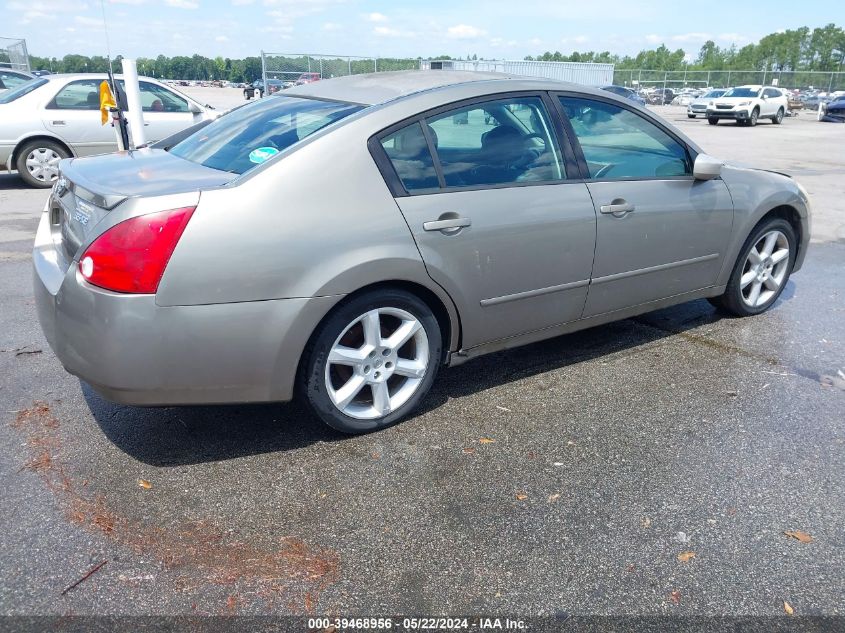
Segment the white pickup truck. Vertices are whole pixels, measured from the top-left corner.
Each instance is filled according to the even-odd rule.
[[[787,111],[787,96],[779,89],[773,86],[745,85],[729,89],[721,96],[709,102],[706,111],[706,116],[710,125],[716,125],[722,119],[731,119],[736,121],[738,125],[745,125],[754,126],[760,118],[768,118],[775,124],[780,124]]]

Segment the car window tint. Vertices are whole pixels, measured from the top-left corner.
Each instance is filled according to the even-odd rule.
[[[86,110],[100,110],[99,87],[102,80],[77,80],[69,83],[59,91],[47,107],[51,109]]]
[[[139,82],[142,110],[145,112],[179,112],[184,113],[189,112],[188,104],[187,100],[160,86],[142,81]]]
[[[7,89],[15,89],[30,80],[30,78],[26,78],[19,75],[0,71],[0,87]]]
[[[463,107],[426,119],[432,131],[446,186],[454,187],[562,180],[564,176],[560,154],[548,115],[540,97],[523,97],[485,102]]]
[[[247,104],[228,113],[178,143],[170,150],[173,155],[219,170],[242,174],[253,168],[317,131],[362,109],[360,105],[347,103],[276,96]]]
[[[591,178],[611,179],[630,178],[660,178],[686,175],[692,173],[685,147],[657,126],[637,114],[613,104],[585,99],[560,97],[561,104],[572,125],[585,157]]]
[[[432,157],[420,124],[416,122],[397,131],[382,139],[381,143],[406,191],[437,188],[439,185]]]

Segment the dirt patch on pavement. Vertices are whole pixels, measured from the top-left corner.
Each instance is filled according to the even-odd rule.
[[[265,600],[268,608],[283,608],[292,613],[314,613],[322,592],[339,578],[340,558],[333,550],[312,548],[300,539],[293,537],[281,538],[276,549],[266,549],[238,539],[209,521],[189,522],[172,529],[146,525],[115,512],[102,495],[88,492],[88,480],[78,482],[68,475],[61,459],[62,447],[59,422],[46,402],[35,402],[32,407],[19,411],[10,425],[24,435],[29,454],[21,469],[36,473],[54,494],[69,521],[91,532],[102,534],[142,556],[155,558],[171,573],[175,574],[177,585],[188,591],[210,584],[231,586],[238,591],[247,588]],[[230,613],[243,606],[243,601],[230,596],[223,609]]]

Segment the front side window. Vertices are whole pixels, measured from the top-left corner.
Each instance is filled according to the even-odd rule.
[[[0,89],[15,89],[32,79],[20,75],[0,70]]]
[[[142,81],[139,84],[142,109],[145,112],[169,112],[184,113],[189,112],[188,104],[187,100],[160,86]]]
[[[242,174],[317,131],[362,109],[362,105],[300,98],[273,96],[241,107],[221,117],[172,147],[171,154],[196,163],[219,170]]]
[[[59,91],[47,106],[48,109],[81,110],[100,110],[99,88],[102,80],[77,80],[69,83]]]
[[[573,128],[579,142],[587,164],[591,179],[656,178],[683,176],[691,174],[691,169],[686,148],[658,126],[638,115],[617,105],[582,98],[560,97],[561,104]]]
[[[455,187],[553,181],[565,178],[559,151],[548,114],[540,97],[519,97],[479,103],[460,108],[426,119],[426,123],[431,128],[446,186]]]

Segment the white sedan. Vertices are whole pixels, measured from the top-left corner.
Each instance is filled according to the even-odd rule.
[[[59,160],[72,156],[77,157],[113,152],[117,149],[115,130],[110,123],[101,125],[99,88],[106,74],[58,74],[36,78],[0,94],[0,164],[8,171],[16,170],[27,184],[36,187],[50,187],[57,177]],[[218,117],[218,112],[153,79],[141,77],[139,81],[146,141],[152,143],[172,135],[194,124]]]

